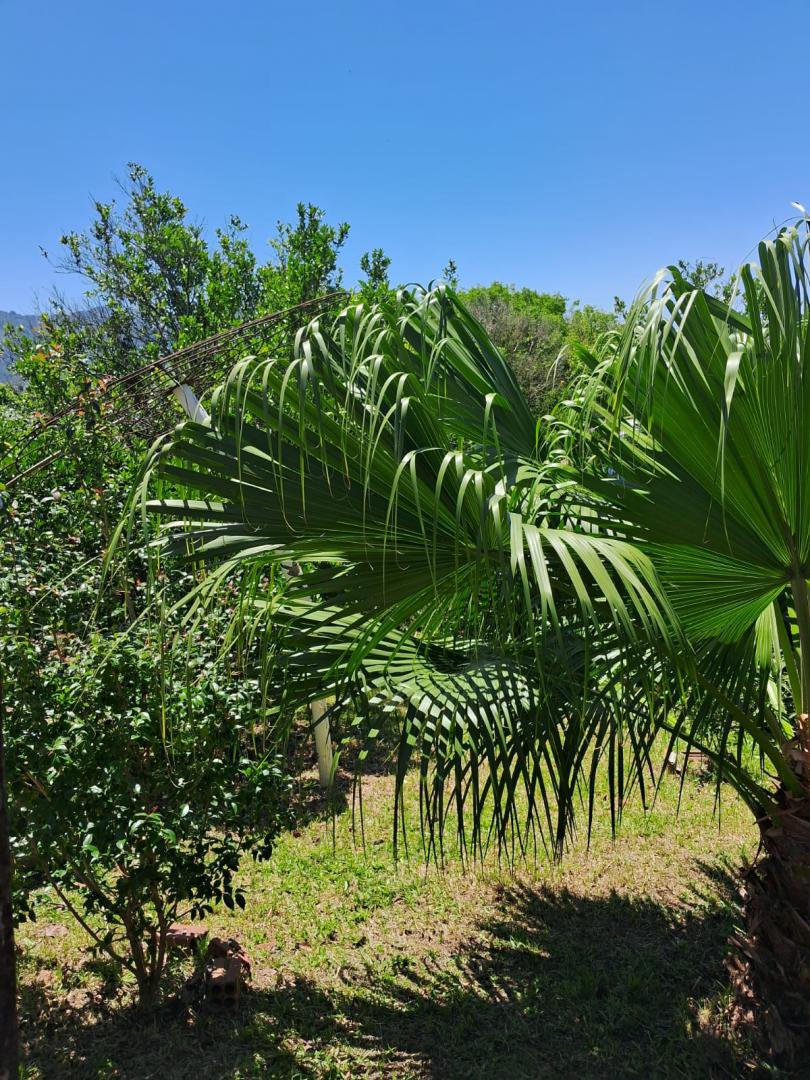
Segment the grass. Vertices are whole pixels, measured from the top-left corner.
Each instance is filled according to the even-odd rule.
[[[211,931],[238,938],[253,961],[253,988],[235,1011],[187,1010],[171,999],[147,1016],[135,1009],[130,984],[120,982],[109,965],[90,959],[81,933],[59,907],[19,931],[26,1080],[79,1077],[108,1078],[389,1077],[486,1078],[729,1077],[756,1075],[763,1063],[723,1026],[727,1004],[723,962],[736,913],[735,868],[754,851],[755,831],[745,809],[729,795],[720,824],[713,816],[714,788],[689,778],[677,818],[678,781],[668,780],[652,813],[629,805],[619,839],[612,841],[608,824],[598,820],[589,849],[579,840],[562,867],[543,862],[510,875],[490,862],[470,873],[451,859],[445,869],[427,868],[417,855],[395,867],[391,847],[391,778],[371,775],[365,782],[365,849],[356,841],[350,809],[332,819],[311,806],[298,829],[281,837],[270,863],[243,865],[249,901],[246,912],[221,911],[210,921]]]

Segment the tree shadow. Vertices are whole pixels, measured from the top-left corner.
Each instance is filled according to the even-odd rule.
[[[27,1024],[28,1061],[40,1070],[35,1076],[146,1078],[380,1076],[471,1078],[735,1077],[752,1074],[755,1063],[749,1049],[725,1037],[706,1021],[709,1000],[721,1001],[725,979],[723,963],[734,912],[724,896],[713,895],[685,908],[619,895],[585,896],[569,891],[513,883],[499,891],[496,916],[482,919],[468,940],[448,954],[415,960],[404,952],[361,955],[358,965],[322,982],[294,975],[280,980],[278,987],[252,990],[232,1012],[189,1011],[171,1003],[147,1017],[132,1009],[88,1008],[84,1014],[56,1015],[40,1001],[39,1018]],[[37,1016],[36,1001],[24,1003],[28,1018]]]

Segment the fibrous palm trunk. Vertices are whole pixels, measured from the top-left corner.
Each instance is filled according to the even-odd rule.
[[[800,794],[781,790],[778,796],[778,809],[760,818],[761,846],[759,856],[746,874],[743,895],[745,910],[745,930],[734,939],[741,955],[732,960],[732,976],[747,1020],[777,1063],[792,1068],[810,1055],[810,755],[796,740],[785,749],[804,790]]]
[[[11,868],[6,785],[5,781],[3,732],[4,728],[4,705],[2,671],[0,674],[0,1080],[16,1080],[18,1073],[18,1034],[16,1004],[16,971],[11,896]]]

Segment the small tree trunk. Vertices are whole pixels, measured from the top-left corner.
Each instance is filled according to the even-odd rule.
[[[14,942],[11,891],[11,865],[9,835],[9,826],[3,737],[5,712],[3,675],[0,670],[0,1080],[16,1080],[19,1068],[18,1055],[18,1032],[16,1002],[16,963]]]
[[[733,940],[741,955],[731,960],[731,971],[745,1019],[778,1065],[792,1068],[810,1055],[810,755],[794,741],[786,749],[805,790],[799,795],[782,790],[779,794],[779,811],[760,819],[761,854],[747,873],[743,893],[746,929]]]
[[[325,698],[312,702],[310,707],[311,723],[312,723],[319,774],[319,781],[322,788],[330,789],[332,780],[333,754],[329,721],[325,714],[328,709],[328,703]]]

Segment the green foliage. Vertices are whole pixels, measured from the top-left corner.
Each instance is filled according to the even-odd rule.
[[[80,338],[75,344],[87,352],[96,372],[110,374],[128,370],[145,360],[250,317],[256,312],[260,298],[256,261],[244,237],[245,225],[233,216],[224,230],[216,230],[217,245],[211,250],[200,225],[189,221],[187,208],[179,198],[157,190],[153,177],[138,164],[130,164],[121,211],[114,202],[95,202],[95,218],[87,232],[65,234],[60,241],[67,253],[60,268],[83,277],[86,283],[86,313],[78,316],[57,301],[52,312],[46,316],[46,326],[52,335],[72,329]]]
[[[561,849],[582,795],[594,813],[593,769],[605,754],[611,763],[610,807],[614,822],[629,787],[656,783],[651,750],[660,731],[710,755],[718,784],[727,780],[758,815],[775,807],[779,785],[795,791],[800,781],[785,756],[795,713],[810,703],[810,509],[802,494],[810,466],[810,444],[802,418],[808,394],[808,231],[802,226],[760,246],[761,267],[741,270],[745,313],[690,285],[676,267],[633,306],[622,332],[599,336],[596,356],[579,343],[570,349],[591,372],[576,391],[578,403],[537,426],[516,378],[461,302],[444,287],[344,313],[331,337],[313,324],[290,365],[248,359],[231,373],[210,426],[188,424],[150,463],[154,471],[200,501],[155,500],[145,507],[174,523],[164,529],[162,545],[179,556],[193,534],[198,557],[224,573],[242,569],[252,583],[252,607],[239,617],[258,626],[271,615],[275,633],[271,686],[291,702],[325,695],[389,708],[368,721],[399,734],[398,780],[410,763],[419,763],[429,850],[440,844],[449,815],[475,851],[485,834],[521,849],[541,830]],[[312,565],[271,602],[258,584],[267,567],[282,558]],[[516,809],[520,789],[528,796],[525,818]]]
[[[693,286],[720,300],[726,305],[742,311],[748,316],[767,318],[769,307],[763,284],[760,280],[752,279],[747,289],[743,286],[740,274],[729,277],[725,275],[725,268],[712,261],[697,260],[695,263],[679,259],[677,269],[681,276]]]
[[[568,309],[566,299],[560,294],[539,293],[529,288],[520,289],[495,282],[485,287],[477,286],[460,294],[462,300],[480,322],[511,365],[533,412],[539,416],[549,413],[564,394],[578,368],[566,346],[574,342],[592,346],[599,337],[616,327],[616,316],[588,305],[581,307],[577,302]]]
[[[454,259],[449,259],[441,274],[445,282],[453,289],[457,291],[459,283],[458,269],[457,264]]]
[[[24,315],[11,311],[0,311],[0,383],[16,381],[12,373],[8,370],[8,366],[10,358],[4,340],[7,334],[11,336],[26,332],[30,333],[35,331],[40,319],[38,315]]]
[[[276,758],[265,758],[257,651],[223,644],[236,596],[205,624],[205,640],[193,640],[181,663],[171,661],[170,635],[182,636],[178,624],[158,632],[151,620],[145,553],[132,550],[127,566],[114,565],[105,579],[102,564],[144,451],[134,436],[120,429],[104,392],[108,379],[135,370],[153,358],[247,319],[299,303],[339,286],[338,258],[349,226],[331,227],[318,207],[299,204],[294,225],[279,223],[270,259],[261,266],[247,243],[245,225],[234,216],[211,244],[180,199],[159,189],[143,167],[130,165],[121,205],[97,202],[89,229],[64,235],[62,268],[85,279],[85,306],[76,312],[56,296],[37,329],[18,327],[7,342],[22,388],[0,390],[0,449],[5,457],[5,477],[22,476],[0,499],[0,654],[9,709],[7,734],[9,782],[12,794],[17,910],[33,914],[41,885],[55,888],[100,947],[136,976],[143,998],[155,996],[163,966],[166,928],[179,913],[204,913],[216,902],[243,904],[232,875],[243,852],[265,856],[280,824],[286,789]],[[78,401],[81,407],[42,437],[18,447],[19,436]],[[274,348],[290,353],[293,327],[280,326],[273,339]],[[165,605],[194,579],[160,588]],[[388,268],[383,253],[374,251],[374,273]],[[229,665],[224,678],[213,671],[224,660]]]
[[[187,424],[152,453],[140,492],[146,511],[167,522],[160,545],[166,557],[185,561],[192,541],[195,560],[212,568],[205,587],[189,592],[188,604],[218,604],[217,582],[240,573],[246,601],[235,614],[239,625],[267,641],[267,694],[281,712],[315,699],[334,695],[338,708],[351,703],[361,731],[372,740],[383,727],[400,739],[396,771],[400,796],[409,766],[419,766],[428,850],[439,852],[451,810],[463,842],[477,854],[492,837],[507,851],[531,849],[541,835],[559,850],[568,836],[592,741],[610,744],[621,721],[623,675],[631,664],[633,707],[642,707],[656,673],[649,640],[671,642],[668,603],[659,595],[649,559],[617,537],[582,525],[578,492],[546,461],[554,434],[536,421],[511,370],[473,317],[444,285],[365,308],[351,304],[328,333],[318,321],[301,337],[292,363],[253,357],[236,366],[214,401],[211,424]],[[292,561],[303,570],[274,592],[267,587],[268,569]],[[653,732],[641,723],[637,736],[642,776]],[[156,479],[178,486],[180,497],[149,498]],[[623,786],[611,788],[614,813],[620,813]]]
[[[359,294],[365,303],[371,303],[388,295],[391,289],[390,281],[388,272],[392,261],[381,248],[375,248],[371,252],[367,252],[362,255],[360,261],[360,269],[366,278],[360,282]]]
[[[567,300],[560,294],[539,293],[529,288],[518,289],[514,286],[508,286],[499,282],[494,282],[487,287],[477,286],[465,291],[461,295],[462,300],[473,308],[479,301],[500,302],[519,314],[535,320],[546,318],[555,318],[562,321],[566,313]]]
[[[215,903],[245,906],[245,896],[232,881],[243,851],[267,858],[280,823],[285,789],[278,763],[251,754],[250,731],[255,698],[251,681],[232,672],[227,684],[199,682],[212,658],[197,649],[189,671],[161,670],[148,640],[134,635],[118,642],[95,636],[85,643],[61,633],[44,663],[36,645],[25,637],[6,642],[4,663],[16,673],[9,700],[12,722],[7,758],[12,776],[12,838],[18,894],[32,913],[39,885],[51,885],[91,933],[96,945],[135,975],[142,998],[150,999],[157,991],[165,957],[167,927],[179,917],[205,915]]]
[[[727,301],[730,299],[731,285],[725,278],[725,268],[714,261],[699,260],[692,262],[680,259],[677,264],[679,272],[695,288]]]
[[[810,518],[804,494],[810,451],[803,417],[809,389],[807,231],[804,223],[759,246],[759,266],[745,265],[739,275],[746,302],[742,311],[695,287],[673,266],[629,312],[625,330],[595,357],[581,349],[581,358],[594,372],[584,385],[579,441],[583,479],[598,520],[615,521],[623,534],[650,553],[659,577],[692,644],[693,669],[677,693],[679,708],[659,722],[714,756],[719,777],[733,783],[759,816],[775,807],[775,781],[796,792],[801,784],[785,753],[785,743],[801,734],[794,721],[810,704]],[[748,767],[746,757],[753,748],[769,772],[764,778]],[[657,696],[664,703],[668,691],[663,684]]]
[[[482,324],[493,341],[507,358],[534,413],[540,417],[551,410],[570,374],[566,360],[561,354],[565,340],[565,324],[562,316],[555,313],[545,313],[533,316],[512,306],[504,287],[492,286],[489,290],[481,289],[471,290],[464,298],[471,312]]]
[[[567,343],[572,344],[576,343],[589,347],[595,347],[604,336],[616,331],[618,324],[615,312],[608,312],[590,305],[581,305],[576,301],[568,312],[566,339]],[[572,365],[576,370],[576,360],[572,359]]]
[[[329,226],[321,209],[310,204],[298,204],[295,224],[278,223],[277,235],[271,242],[273,258],[260,264],[246,239],[246,225],[234,214],[209,243],[202,226],[190,219],[188,209],[178,197],[158,190],[153,177],[140,165],[130,164],[126,183],[122,185],[123,204],[95,202],[93,220],[86,231],[63,234],[60,242],[66,253],[58,267],[85,280],[84,303],[78,311],[56,294],[34,334],[27,326],[12,331],[4,342],[15,374],[26,380],[36,379],[42,348],[58,350],[67,372],[62,381],[73,388],[84,373],[93,378],[122,375],[157,357],[258,316],[290,307],[339,287],[338,257],[348,235],[348,225]],[[283,347],[284,332],[280,333],[274,347]],[[56,397],[50,395],[48,405],[53,408]]]
[[[258,275],[262,289],[260,307],[262,311],[272,311],[287,308],[339,288],[343,277],[338,267],[339,254],[349,234],[349,224],[341,223],[336,228],[326,223],[324,212],[311,204],[298,203],[297,208],[297,220],[294,225],[278,222],[276,236],[270,243],[276,257],[276,261],[260,268]]]
[[[715,261],[699,259],[695,261],[680,259],[677,264],[678,273],[694,287],[728,303],[732,302],[735,290],[733,282],[725,277],[725,268]],[[628,315],[630,308],[626,300],[614,295],[614,314],[623,321]],[[580,343],[591,348],[595,343],[595,339],[582,338]]]
[[[253,732],[262,708],[250,657],[233,658],[226,683],[211,676],[229,614],[225,608],[183,665],[172,664],[168,642],[147,621],[146,564],[142,553],[132,552],[129,567],[116,567],[104,582],[101,561],[138,468],[139,455],[108,430],[99,430],[99,401],[90,392],[82,415],[50,431],[48,447],[57,454],[49,468],[35,473],[5,494],[0,533],[0,658],[5,680],[7,769],[11,800],[16,912],[33,914],[43,885],[56,888],[97,945],[136,977],[144,1001],[156,994],[165,957],[165,930],[185,911],[204,912],[215,902],[244,903],[232,877],[243,851],[265,856],[282,819],[286,788],[276,759],[266,757]],[[22,394],[7,387],[0,403],[0,439],[8,445],[30,421],[29,409],[36,400],[64,400],[73,390],[57,350],[42,350],[39,374]],[[16,466],[22,471],[42,453],[35,442]]]
[[[791,229],[760,249],[761,268],[741,271],[742,310],[711,294],[721,270],[713,264],[674,268],[631,308],[611,313],[498,283],[457,296],[450,287],[393,294],[382,249],[364,255],[361,300],[236,365],[214,397],[211,423],[187,423],[153,449],[129,510],[145,512],[126,574],[115,563],[82,657],[74,633],[89,623],[100,583],[100,560],[135,474],[135,460],[121,440],[100,441],[98,387],[116,341],[124,367],[257,310],[289,306],[340,283],[338,259],[348,228],[328,226],[318,208],[299,205],[296,225],[279,225],[272,263],[256,265],[236,220],[211,252],[179,203],[136,170],[125,214],[100,204],[91,234],[65,238],[76,267],[93,282],[95,307],[83,318],[56,313],[41,344],[20,337],[19,364],[29,388],[3,397],[3,440],[10,442],[22,415],[84,394],[84,414],[54,437],[55,469],[6,503],[0,586],[10,667],[12,782],[27,813],[14,838],[29,884],[49,880],[88,906],[76,911],[109,948],[127,939],[134,972],[148,989],[161,965],[160,928],[184,904],[200,910],[218,898],[236,901],[230,876],[241,849],[265,851],[283,781],[250,739],[252,710],[272,748],[283,746],[295,708],[328,696],[360,736],[397,740],[397,799],[415,766],[427,852],[440,857],[448,827],[456,829],[461,852],[478,856],[492,839],[509,858],[543,844],[562,852],[582,806],[589,825],[598,801],[596,771],[606,769],[611,827],[635,785],[645,797],[658,781],[654,752],[666,741],[702,748],[757,814],[772,808],[777,787],[797,784],[784,752],[798,705],[810,702],[810,526],[803,491],[810,468],[803,413],[807,397],[807,234]],[[148,587],[188,614],[182,658],[165,655],[177,615],[139,622]],[[264,832],[255,828],[258,799],[271,808]],[[590,372],[563,407],[573,374]],[[135,959],[144,940],[155,943],[146,965]],[[77,813],[75,790],[89,792]]]

